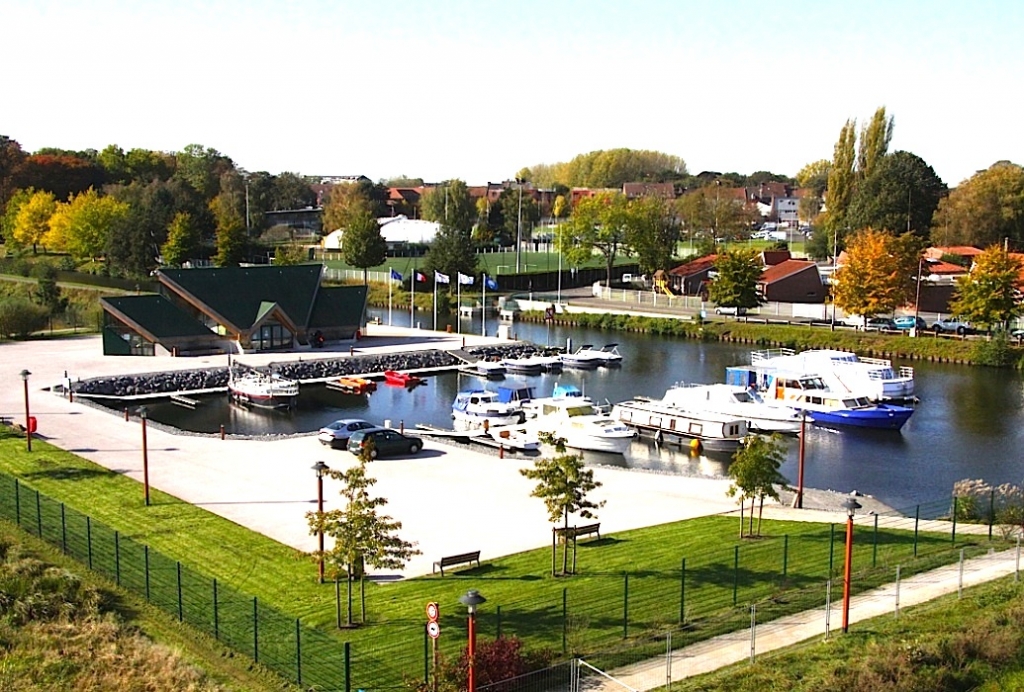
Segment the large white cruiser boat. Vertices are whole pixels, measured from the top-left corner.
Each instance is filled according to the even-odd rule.
[[[769,368],[799,375],[815,375],[821,378],[827,389],[839,393],[851,393],[867,397],[874,401],[897,401],[914,399],[914,369],[906,366],[895,368],[890,360],[862,358],[851,352],[826,349],[815,349],[797,353],[789,349],[770,349],[751,352],[751,366],[760,369]]]
[[[755,389],[730,384],[719,383],[711,384],[675,385],[666,391],[660,403],[696,414],[713,413],[746,420],[749,429],[760,432],[794,434],[800,431],[802,417],[800,411],[781,403],[771,404],[765,401]]]
[[[285,378],[276,374],[268,374],[254,370],[236,375],[235,369],[231,368],[229,376],[228,389],[231,400],[241,405],[272,409],[288,409],[294,406],[299,393],[299,385],[297,381]]]
[[[569,394],[533,400],[523,406],[528,415],[534,415],[523,425],[528,431],[536,433],[548,433],[566,440],[566,446],[578,449],[623,454],[636,435],[630,428],[604,413],[588,398],[578,395]]]
[[[452,406],[452,415],[456,428],[464,430],[483,427],[515,425],[523,421],[525,417],[521,407],[518,403],[500,401],[498,392],[482,390],[470,390],[459,392]]]
[[[681,444],[685,442],[696,448],[702,448],[708,451],[733,452],[740,447],[748,433],[747,421],[739,417],[704,411],[688,411],[661,401],[640,398],[615,404],[610,415],[617,420],[640,431],[652,434],[656,440]]]

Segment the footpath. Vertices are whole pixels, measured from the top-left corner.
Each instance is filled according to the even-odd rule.
[[[585,688],[620,692],[624,690],[644,691],[661,687],[674,681],[711,672],[731,665],[750,661],[757,656],[814,639],[842,635],[842,580],[833,583],[831,605],[807,611],[768,622],[757,623],[754,627],[720,636],[632,665],[608,671],[602,677],[593,672]],[[901,609],[953,594],[963,589],[1012,575],[1019,579],[1020,565],[1020,545],[1016,549],[981,556],[912,576],[850,598],[849,625],[884,615],[898,616]]]

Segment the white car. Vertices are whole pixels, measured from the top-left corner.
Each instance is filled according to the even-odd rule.
[[[360,419],[342,419],[333,422],[321,428],[318,433],[318,439],[322,444],[345,449],[349,439],[353,432],[380,427],[367,421]]]

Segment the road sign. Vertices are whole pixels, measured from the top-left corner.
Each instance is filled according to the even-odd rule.
[[[426,612],[429,622],[436,622],[439,617],[439,610],[437,602],[429,602],[426,607]]]
[[[427,625],[427,632],[430,637],[435,640],[439,637],[440,633],[440,628],[439,624],[435,621],[430,621]]]

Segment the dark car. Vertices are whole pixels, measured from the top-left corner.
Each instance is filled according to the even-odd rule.
[[[333,422],[319,429],[318,438],[321,443],[333,447],[342,448],[346,447],[350,436],[355,432],[380,427],[365,420],[357,419],[342,419]]]
[[[892,320],[896,328],[904,331],[916,328],[919,331],[927,329],[927,325],[924,319],[918,316],[898,316]]]
[[[374,458],[393,455],[410,454],[417,454],[424,446],[420,438],[409,436],[389,428],[373,428],[375,429],[355,431],[348,439],[348,450],[354,454],[359,455],[366,444],[372,445],[370,455]]]
[[[897,330],[897,327],[892,319],[884,317],[872,317],[867,320],[865,327],[866,330]]]

